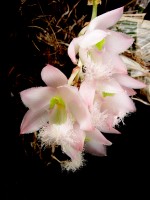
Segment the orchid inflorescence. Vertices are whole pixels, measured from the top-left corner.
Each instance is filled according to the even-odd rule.
[[[136,111],[134,103],[131,97],[136,94],[135,89],[139,89],[145,87],[143,83],[129,76],[125,63],[121,59],[120,54],[127,50],[133,44],[133,39],[129,36],[120,32],[116,32],[110,29],[121,17],[123,13],[123,7],[107,12],[92,19],[88,25],[82,29],[78,36],[72,40],[68,47],[68,54],[75,66],[69,79],[57,68],[49,64],[44,67],[41,72],[41,78],[47,86],[43,87],[33,87],[20,92],[21,98],[25,106],[29,108],[24,117],[21,126],[21,134],[38,132],[38,137],[43,145],[54,148],[60,145],[63,152],[71,159],[61,162],[62,169],[75,171],[84,165],[84,153],[86,152],[96,156],[106,156],[107,152],[106,147],[112,144],[102,133],[114,133],[118,134],[119,132],[116,128],[119,124],[128,114]]]

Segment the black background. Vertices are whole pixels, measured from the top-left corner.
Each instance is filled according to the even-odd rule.
[[[125,125],[123,125],[118,129],[123,133],[120,135],[114,135],[110,136],[113,145],[108,148],[108,156],[102,158],[89,155],[85,155],[87,162],[85,167],[74,173],[70,172],[62,172],[59,164],[54,161],[53,165],[45,166],[36,157],[26,156],[22,141],[18,135],[19,129],[19,124],[23,115],[22,110],[18,120],[18,103],[11,95],[11,84],[15,81],[15,77],[10,79],[8,73],[13,65],[18,67],[20,72],[29,71],[26,73],[30,73],[31,68],[21,69],[21,67],[29,66],[29,63],[43,65],[44,61],[40,61],[32,57],[32,50],[31,45],[28,41],[23,30],[24,24],[17,11],[18,9],[18,1],[5,1],[1,6],[1,35],[0,73],[1,105],[1,127],[0,131],[1,137],[1,183],[2,195],[1,199],[7,200],[11,199],[20,200],[36,199],[69,198],[83,198],[101,199],[102,198],[128,199],[132,198],[149,199],[149,178],[150,173],[149,156],[149,122],[150,107],[135,101],[137,112],[126,118],[125,119]],[[108,1],[107,7],[105,7],[105,11],[113,9],[123,5],[129,1],[116,1]],[[148,11],[147,10],[146,20],[149,16]]]

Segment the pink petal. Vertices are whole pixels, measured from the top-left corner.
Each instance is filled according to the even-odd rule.
[[[105,48],[108,49],[106,50],[110,52],[119,54],[122,53],[128,49],[133,43],[134,39],[126,34],[120,32],[110,31],[109,30],[110,35],[108,36],[107,37],[105,45]]]
[[[96,44],[102,40],[106,37],[108,33],[104,31],[100,30],[93,30],[93,31],[88,33],[84,35],[83,39],[81,40],[79,44],[81,48],[87,48]]]
[[[128,75],[120,74],[114,74],[113,76],[119,83],[120,84],[126,87],[137,89],[144,88],[146,85],[144,83],[133,78]]]
[[[112,54],[112,52],[108,52],[106,51],[102,53],[102,61],[104,65],[112,67],[112,73],[116,73],[127,74],[127,70],[126,66],[119,55],[115,54]]]
[[[113,26],[115,24],[116,24],[121,17],[123,13],[123,7],[122,7],[115,9],[111,11],[105,13],[93,19],[90,23],[88,29],[90,31],[96,29],[106,29]]]
[[[120,87],[119,83],[114,79],[109,78],[111,79],[107,79],[100,81],[102,80],[95,82],[97,83],[97,87],[99,91],[101,91],[102,94],[104,92],[109,93],[114,93],[114,94],[118,93],[123,92],[123,90],[121,86]]]
[[[120,134],[120,132],[114,128],[113,129],[114,125],[114,120],[115,120],[113,115],[109,114],[106,120],[99,126],[96,126],[98,127],[96,128],[102,132],[107,133]]]
[[[24,90],[25,91],[20,92],[21,98],[23,102],[25,105],[26,106],[31,109],[39,109],[43,107],[44,106],[49,103],[50,99],[55,95],[56,91],[54,88],[48,87],[34,87],[36,88],[32,88]]]
[[[104,124],[103,126],[97,127],[101,132],[107,133],[120,134],[120,132],[111,126],[107,125],[109,124]]]
[[[95,141],[92,140],[86,143],[85,144],[85,150],[86,152],[96,156],[106,156],[107,155],[106,150],[106,146],[105,146],[97,141],[93,140]]]
[[[120,92],[122,93],[117,93],[113,96],[109,97],[105,97],[104,101],[102,106],[103,110],[107,110],[112,114],[117,115],[119,117],[123,116],[121,115],[126,115],[126,113],[135,112],[136,110],[136,108],[133,101],[131,99],[125,92]]]
[[[85,136],[85,132],[81,130],[78,124],[76,122],[74,125],[74,133],[76,134],[72,134],[72,138],[74,142],[73,141],[72,147],[79,151],[83,151]]]
[[[62,147],[63,152],[67,155],[73,160],[77,158],[79,151],[69,145],[66,145]]]
[[[93,131],[86,131],[86,135],[88,139],[89,137],[89,140],[94,140],[100,142],[102,144],[107,145],[111,145],[112,143],[104,137],[104,136],[99,130],[95,128]]]
[[[103,51],[99,51],[97,48],[93,48],[89,50],[90,56],[87,56],[90,58],[91,62],[91,65],[90,62],[88,66],[93,65],[93,63],[100,66],[101,67],[103,56]]]
[[[42,110],[35,111],[31,110],[28,110],[25,115],[21,124],[21,129],[20,133],[22,134],[27,133],[31,133],[39,130],[43,125],[47,123],[49,119],[48,116],[48,111],[44,109]]]
[[[94,82],[91,82],[83,81],[81,85],[80,84],[80,88],[79,91],[82,98],[87,106],[87,107],[92,108],[94,98],[95,94],[95,90],[96,90]]]
[[[41,72],[41,75],[42,79],[45,83],[47,85],[52,87],[56,87],[67,84],[68,81],[66,76],[58,69],[54,67],[53,66],[48,64],[48,65],[43,68]]]
[[[77,121],[79,124],[81,129],[84,130],[90,130],[94,127],[92,127],[91,117],[87,107],[86,106],[83,101],[79,94],[79,92],[71,88],[74,86],[70,87],[71,86],[63,86],[58,88],[59,92],[60,95],[65,102],[69,111],[71,112],[73,116]]]
[[[91,57],[88,55],[88,49],[86,49],[80,48],[79,51],[79,57],[83,65],[87,67],[91,65],[92,63]]]
[[[77,38],[74,38],[69,45],[68,50],[68,54],[70,58],[74,64],[77,64],[76,54],[78,53],[79,49],[79,43],[82,38],[82,36],[81,36]]]
[[[131,88],[128,88],[123,86],[122,88],[125,90],[128,95],[129,96],[133,96],[137,94],[136,91]]]

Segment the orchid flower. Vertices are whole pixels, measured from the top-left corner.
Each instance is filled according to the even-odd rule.
[[[68,164],[65,162],[67,169],[75,170],[75,168],[82,166],[83,162],[82,156],[84,148],[84,142],[88,136],[88,145],[90,149],[91,143],[97,139],[100,149],[96,151],[101,155],[104,153],[104,147],[101,146],[112,144],[97,130],[96,130],[92,124],[90,112],[89,112],[88,108],[82,99],[78,90],[76,87],[70,86],[67,84],[68,80],[64,74],[56,68],[50,65],[48,65],[42,69],[41,75],[42,79],[47,85],[46,87],[36,87],[25,90],[20,93],[23,102],[29,109],[26,113],[23,119],[21,126],[21,134],[27,133],[31,133],[35,131],[39,131],[39,137],[44,145],[47,146],[60,145],[63,152],[67,154],[71,159]],[[90,150],[91,154],[95,151],[93,146],[93,150],[94,151]]]
[[[136,111],[136,108],[133,101],[130,97],[136,93],[133,89],[137,89],[145,87],[145,84],[128,76],[129,75],[119,74],[115,74],[115,75],[108,79],[99,80],[95,81],[88,81],[86,80],[81,83],[79,92],[83,99],[85,103],[88,107],[91,113],[93,124],[93,126],[97,127],[100,131],[107,133],[119,133],[114,127],[121,121],[123,121],[123,118],[128,114]]]
[[[81,129],[88,130],[92,129],[90,121],[90,115],[87,108],[82,101],[77,89],[77,88],[67,85],[67,79],[65,75],[59,70],[51,65],[48,65],[42,69],[41,75],[42,79],[47,85],[46,87],[36,87],[25,90],[20,93],[23,102],[29,109],[25,115],[22,122],[21,127],[21,134],[34,132],[40,129],[44,124],[48,122],[51,124],[60,124],[65,122],[67,117],[67,113],[71,113],[73,117],[79,124]]]
[[[77,90],[77,88],[67,85],[67,79],[65,75],[60,71],[56,68],[50,65],[48,65],[42,69],[41,75],[43,80],[48,86],[46,87],[40,87],[32,88],[25,90],[20,93],[22,101],[29,109],[26,113],[23,119],[21,126],[21,134],[27,133],[31,133],[40,129],[40,134],[44,143],[47,134],[49,133],[49,141],[53,144],[61,145],[63,150],[66,154],[72,158],[80,151],[82,152],[83,147],[84,143],[84,134],[81,138],[81,134],[75,134],[73,128],[73,124],[74,122],[78,123],[80,128],[84,130],[92,130],[90,115],[87,108],[82,101]],[[70,146],[65,151],[66,145]],[[72,126],[70,125],[72,121]]]
[[[103,68],[98,70],[101,72],[102,71],[108,71],[112,73],[110,74],[117,73],[127,74],[127,70],[124,64],[119,55],[129,48],[132,44],[133,42],[133,38],[123,33],[113,31],[109,29],[108,28],[112,27],[119,20],[123,13],[123,7],[120,8],[116,9],[105,13],[93,19],[89,24],[84,34],[78,37],[73,39],[68,48],[68,54],[74,64],[78,64],[77,54],[79,54],[79,58],[82,63],[82,64],[87,71],[90,68]]]

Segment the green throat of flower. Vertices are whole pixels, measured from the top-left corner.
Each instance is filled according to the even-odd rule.
[[[101,51],[104,45],[106,40],[104,39],[102,40],[96,44],[96,48],[100,51]]]
[[[92,140],[90,138],[86,136],[84,142],[90,142]]]
[[[111,93],[103,91],[102,94],[103,97],[108,97],[109,96],[110,97],[115,95],[115,93]]]
[[[66,106],[65,103],[62,98],[58,96],[54,96],[54,97],[50,99],[50,102],[49,107],[51,111],[51,121],[55,124],[60,124],[65,123],[65,122],[67,118]]]

